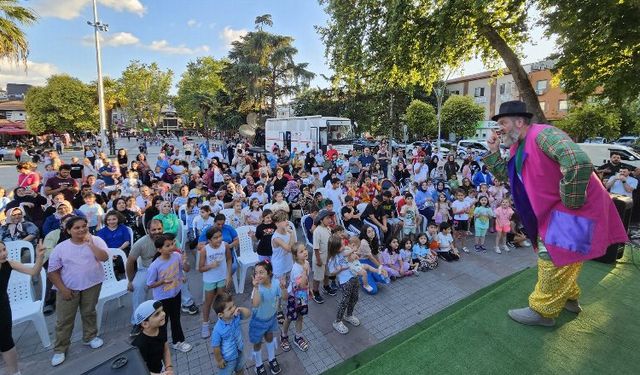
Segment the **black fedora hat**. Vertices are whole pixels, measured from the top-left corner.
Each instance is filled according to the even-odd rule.
[[[500,105],[499,112],[491,118],[493,121],[497,121],[500,117],[510,116],[531,118],[534,117],[532,113],[527,112],[526,104],[524,102],[515,100],[517,101],[511,101],[505,102]]]

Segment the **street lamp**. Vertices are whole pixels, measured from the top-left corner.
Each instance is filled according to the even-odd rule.
[[[437,84],[439,85],[434,88],[434,92],[436,96],[437,104],[437,115],[438,135],[437,144],[438,152],[441,152],[441,111],[445,88],[445,82],[444,82]]]
[[[96,52],[97,71],[98,79],[98,97],[99,113],[101,146],[104,148],[107,144],[106,139],[106,123],[104,101],[104,93],[102,71],[101,57],[99,37],[99,31],[105,32],[108,31],[108,25],[98,21],[97,8],[96,0],[93,0],[93,10],[94,20],[93,22],[87,21],[87,24],[94,28],[94,33]]]

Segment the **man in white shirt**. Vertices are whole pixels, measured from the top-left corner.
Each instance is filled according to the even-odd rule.
[[[609,192],[615,194],[623,195],[628,197],[632,197],[633,192],[636,188],[638,184],[638,180],[630,176],[630,172],[628,167],[624,165],[620,167],[619,173],[611,177],[607,180],[605,185]]]

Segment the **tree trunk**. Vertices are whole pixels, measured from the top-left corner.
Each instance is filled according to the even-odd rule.
[[[479,28],[480,33],[486,38],[491,46],[499,53],[510,72],[513,77],[520,94],[528,109],[533,115],[533,123],[547,123],[546,118],[542,110],[536,93],[517,55],[513,50],[492,26],[488,25],[481,25]]]
[[[274,118],[278,117],[277,116],[276,105],[276,81],[277,83],[276,74],[276,70],[275,67],[272,71],[272,75],[271,82],[272,86],[271,87],[271,113]]]

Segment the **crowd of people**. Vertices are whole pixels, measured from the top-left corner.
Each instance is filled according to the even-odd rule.
[[[190,352],[180,321],[181,312],[202,316],[201,338],[210,340],[220,373],[232,373],[244,367],[241,319],[249,319],[251,354],[258,374],[266,373],[261,351],[263,342],[268,356],[267,365],[273,375],[282,371],[274,353],[278,342],[283,351],[308,349],[310,344],[302,334],[303,322],[311,300],[319,304],[341,291],[333,326],[342,335],[361,323],[353,314],[360,288],[370,295],[397,279],[435,270],[439,261],[458,261],[467,253],[508,252],[517,247],[530,246],[508,194],[507,183],[490,175],[476,154],[458,162],[452,155],[440,155],[427,147],[419,147],[409,156],[402,150],[390,150],[384,141],[375,153],[367,147],[360,153],[343,154],[329,145],[321,153],[308,146],[287,150],[277,146],[265,153],[253,153],[248,141],[237,139],[212,148],[186,140],[164,143],[155,160],[147,160],[148,143],[140,144],[140,153],[133,158],[122,148],[113,159],[87,146],[83,158],[71,157],[63,161],[57,151],[46,151],[43,156],[44,172],[38,172],[38,165],[30,161],[19,162],[17,186],[10,193],[0,188],[0,210],[3,214],[0,241],[30,241],[38,254],[32,269],[21,264],[19,260],[7,260],[5,245],[0,245],[0,292],[6,301],[6,284],[11,270],[35,274],[44,266],[48,279],[44,313],[57,315],[53,367],[65,361],[77,310],[82,318],[84,344],[97,348],[103,345],[97,330],[96,306],[104,276],[101,263],[110,259],[110,248],[122,249],[128,259],[114,259],[114,270],[120,279],[126,278],[132,301],[131,330],[134,345],[139,347],[152,373],[173,373],[170,351]],[[236,306],[228,293],[238,268],[238,227],[251,226],[249,233],[259,260],[252,277],[251,310]],[[3,356],[11,374],[18,372],[8,303],[3,303],[0,326]],[[205,297],[201,310],[196,306],[185,275],[189,272],[200,272]],[[497,232],[495,243],[487,244],[485,239],[488,232]],[[301,228],[305,238],[296,239],[295,226]],[[295,326],[292,339],[288,334],[291,323]],[[216,322],[211,328],[211,308]]]

